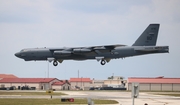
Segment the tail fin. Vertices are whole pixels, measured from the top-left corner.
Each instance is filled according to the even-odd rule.
[[[132,46],[155,46],[156,44],[158,33],[160,24],[150,24],[145,30],[139,37]]]

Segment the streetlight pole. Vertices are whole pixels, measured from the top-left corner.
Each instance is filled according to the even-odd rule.
[[[49,77],[49,61],[48,64],[48,74],[47,72],[48,75],[48,79]]]

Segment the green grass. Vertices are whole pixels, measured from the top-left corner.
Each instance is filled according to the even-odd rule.
[[[0,99],[0,105],[45,105],[60,104],[87,104],[87,99],[74,99],[74,102],[61,102],[61,100],[59,99],[10,99],[2,98],[4,99]],[[119,102],[112,100],[98,100],[94,99],[91,101],[94,101],[94,104],[116,104]]]
[[[44,92],[13,92],[9,91],[11,92],[7,91],[0,91],[0,95],[66,95],[66,94],[59,92],[48,93]]]

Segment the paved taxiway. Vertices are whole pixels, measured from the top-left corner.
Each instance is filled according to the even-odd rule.
[[[87,91],[73,91],[75,92],[65,91],[67,92],[62,92],[70,95],[67,97],[77,97],[81,98],[82,97],[86,97],[100,99],[109,99],[118,101],[120,103],[117,105],[132,105],[131,92],[120,92],[114,91],[116,92],[110,91],[91,91],[93,92]],[[139,98],[135,99],[135,105],[145,105],[143,104],[148,103],[148,105],[179,105],[180,103],[180,97],[169,96],[159,95],[155,95],[151,93],[142,92],[139,94]],[[68,96],[64,96],[62,97],[66,97]]]
[[[57,96],[53,96],[53,98],[87,98],[104,99],[108,99],[115,100],[119,102],[120,103],[115,105],[132,105],[131,92],[127,92],[109,91],[62,91],[61,92],[69,95]],[[155,95],[151,93],[147,92],[140,92],[139,97],[140,98],[135,99],[135,105],[145,105],[143,104],[148,103],[148,105],[179,105],[180,103],[180,97],[169,96],[159,95]],[[0,95],[0,98],[50,98],[50,96],[43,96],[35,95],[37,96],[31,95],[27,96],[15,95],[10,96],[4,95]]]

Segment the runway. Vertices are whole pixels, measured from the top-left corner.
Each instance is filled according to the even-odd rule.
[[[117,105],[132,105],[132,103],[131,92],[122,92],[114,91],[116,92],[110,91],[109,92],[103,91],[74,91],[72,92],[68,91],[66,91],[62,93],[70,94],[67,96],[62,96],[64,97],[85,98],[89,97],[87,98],[105,99],[109,99],[118,101],[120,103]],[[151,93],[144,92],[140,92],[139,96],[140,97],[135,99],[135,105],[145,105],[143,104],[148,103],[148,105],[178,105],[180,102],[180,97],[169,96],[159,95],[155,95]]]

